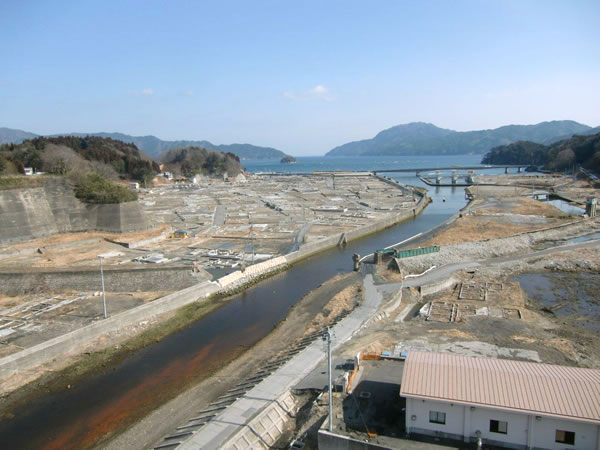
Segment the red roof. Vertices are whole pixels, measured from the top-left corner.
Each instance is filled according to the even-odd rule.
[[[430,352],[409,351],[404,368],[400,396],[411,397],[503,409],[530,414],[553,416],[600,424],[600,370],[580,368],[488,358],[480,358]]]

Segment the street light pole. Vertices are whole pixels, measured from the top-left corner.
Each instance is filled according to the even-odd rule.
[[[331,361],[331,333],[329,327],[324,330],[323,335],[323,340],[325,340],[327,345],[328,361],[328,385],[329,403],[328,410],[329,418],[328,431],[332,432],[332,418],[333,420],[332,411],[332,384]]]
[[[103,275],[102,256],[98,256],[98,257],[100,261],[100,266],[101,282],[102,288],[103,308],[104,317],[106,320],[107,316],[107,311],[105,294],[104,279]]]

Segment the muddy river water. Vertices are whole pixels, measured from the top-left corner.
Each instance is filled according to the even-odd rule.
[[[309,292],[338,273],[352,271],[352,253],[364,255],[429,229],[443,222],[465,204],[463,188],[439,188],[430,190],[429,195],[434,200],[420,216],[379,233],[349,243],[345,249],[335,249],[324,252],[293,265],[289,270],[266,280],[233,297],[231,301],[186,328],[136,352],[110,370],[89,378],[68,389],[41,397],[14,413],[14,418],[0,422],[0,448],[80,448],[91,447],[109,432],[122,429],[140,418],[141,411],[148,411],[168,401],[173,392],[182,391],[201,375],[215,371],[225,356],[239,353],[241,348],[251,346],[269,333],[286,315],[291,306]],[[401,182],[416,185],[420,184],[414,175],[398,178]],[[167,385],[169,394],[164,393]]]

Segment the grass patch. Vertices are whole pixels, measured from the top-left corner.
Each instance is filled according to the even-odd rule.
[[[6,190],[22,188],[43,186],[44,182],[44,177],[40,176],[0,176],[0,190]]]

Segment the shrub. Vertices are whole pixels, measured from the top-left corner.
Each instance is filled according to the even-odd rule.
[[[76,187],[75,192],[76,197],[85,202],[97,204],[104,203],[120,203],[137,200],[137,194],[122,186],[111,182],[96,174],[90,174],[79,180]]]

